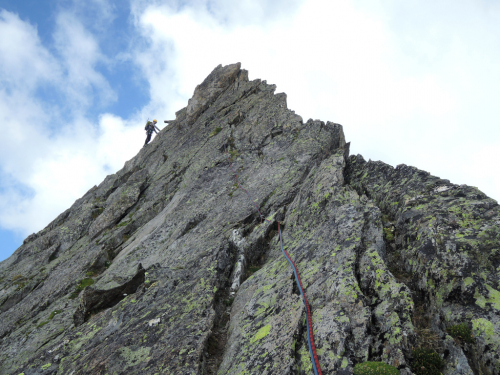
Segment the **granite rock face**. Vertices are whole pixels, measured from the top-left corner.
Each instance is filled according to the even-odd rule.
[[[470,359],[469,364],[474,373],[497,374],[500,370],[500,209],[495,200],[489,198],[477,188],[464,185],[458,186],[416,168],[403,165],[394,168],[381,162],[366,161],[359,155],[350,157],[346,171],[350,185],[359,192],[371,198],[386,216],[388,224],[386,228],[394,239],[391,249],[401,272],[400,278],[407,280],[424,299],[429,313],[435,315],[442,329],[465,322],[470,326],[475,343],[464,345]]]
[[[237,64],[216,68],[195,91],[186,108],[176,112],[176,119],[119,171],[96,186],[40,232],[29,236],[10,258],[0,263],[0,374],[312,374],[306,334],[305,311],[289,265],[281,252],[277,229],[280,221],[285,247],[297,265],[311,308],[317,351],[323,374],[351,374],[355,365],[365,361],[381,361],[398,368],[402,374],[414,374],[413,349],[431,346],[445,361],[444,374],[500,374],[500,207],[476,188],[456,185],[409,166],[392,167],[381,162],[367,162],[360,156],[350,156],[341,124],[310,120],[306,122],[287,107],[285,94],[275,94],[275,86],[260,80],[249,81],[247,72]],[[450,337],[450,327],[465,323],[472,337]],[[252,200],[239,187],[233,169]],[[253,203],[261,209],[262,220]]]

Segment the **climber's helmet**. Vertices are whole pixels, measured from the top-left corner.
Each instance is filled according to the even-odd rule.
[[[157,121],[155,118],[153,121],[156,125]]]

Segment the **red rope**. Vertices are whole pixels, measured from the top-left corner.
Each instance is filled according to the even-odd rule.
[[[306,297],[299,273],[295,264],[286,250],[284,250],[280,224],[278,220],[278,229],[281,247],[282,250],[285,256],[292,266],[298,286],[300,290],[306,309],[306,314],[308,337],[309,349],[313,365],[313,368],[315,375],[322,375],[320,366],[316,351],[313,334],[313,328],[310,307]],[[258,206],[254,201],[248,191],[242,187],[239,181],[237,172],[233,168],[227,152],[225,139],[224,141],[224,148],[229,165],[236,177],[236,180],[239,187],[246,192],[249,198],[255,206],[259,214],[261,222],[262,224],[263,217]],[[265,219],[267,222],[271,223],[271,220]]]
[[[278,227],[280,238],[281,248],[287,259],[291,264],[293,268],[299,288],[301,292],[306,309],[307,319],[307,327],[309,343],[309,348],[311,356],[313,360],[315,374],[322,375],[321,369],[317,355],[316,350],[313,334],[313,330],[311,313],[309,304],[306,297],[305,293],[298,270],[294,262],[291,258],[287,251],[283,248],[282,237],[280,227],[280,222],[278,222]]]

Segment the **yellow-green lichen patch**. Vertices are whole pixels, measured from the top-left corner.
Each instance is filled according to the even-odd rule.
[[[269,334],[271,327],[269,324],[265,326],[259,329],[259,330],[251,340],[252,345],[256,341],[260,340]]]
[[[492,337],[494,332],[493,329],[494,328],[493,323],[492,323],[486,319],[482,318],[480,318],[472,320],[473,330],[474,331],[478,333],[476,335],[480,334],[484,334],[485,338],[488,339]]]
[[[497,310],[500,310],[500,292],[488,285],[485,286],[488,290],[488,296],[486,297],[479,293],[478,289],[476,288],[474,296],[477,305],[484,309],[485,308],[487,303],[493,305],[491,306]]]
[[[141,347],[136,350],[132,350],[128,347],[120,348],[120,357],[124,359],[128,367],[134,366],[142,362],[147,362],[149,359],[149,354],[152,348],[148,347]]]
[[[297,373],[301,373],[309,374],[313,373],[313,366],[310,357],[310,353],[306,345],[302,345],[298,351],[298,356],[299,354],[300,360],[297,364]]]
[[[341,367],[343,369],[345,369],[348,365],[349,364],[347,359],[345,356],[342,360]]]
[[[89,332],[88,334],[84,335],[80,332],[77,332],[76,335],[81,337],[79,337],[69,343],[69,348],[71,352],[78,352],[82,346],[94,337],[101,328],[97,328]]]
[[[470,285],[474,283],[474,279],[470,277],[468,277],[464,279],[464,285],[466,288]]]
[[[488,297],[487,302],[492,304],[492,305],[496,310],[500,310],[500,292],[496,290],[488,285],[486,285],[487,289],[488,289],[489,293]]]

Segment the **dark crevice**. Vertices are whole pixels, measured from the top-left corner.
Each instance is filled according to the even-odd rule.
[[[139,264],[137,273],[132,279],[120,286],[107,290],[98,290],[88,286],[83,292],[80,299],[80,304],[75,312],[73,317],[75,326],[79,326],[88,320],[94,315],[101,311],[112,307],[116,305],[128,295],[135,293],[139,287],[144,284],[145,276],[145,270],[143,269],[141,264]]]
[[[282,134],[283,133],[283,129],[280,129],[273,131],[270,133],[272,139],[273,138],[277,136]]]
[[[269,144],[271,139],[272,139],[271,133],[270,133],[266,135],[261,141],[258,147],[260,148],[258,149],[261,149],[265,147]],[[269,139],[269,142],[267,143],[264,142]]]
[[[308,165],[305,169],[298,183],[297,184],[298,186],[302,186],[303,183],[308,176],[312,169],[312,167]]]
[[[193,218],[192,218],[185,223],[183,228],[182,228],[180,233],[178,237],[179,238],[183,236],[193,229],[201,222],[206,218],[206,215],[199,215]]]
[[[369,212],[364,212],[363,222],[363,226],[361,230],[361,247],[355,252],[356,258],[354,264],[354,274],[357,281],[359,287],[365,296],[368,296],[370,291],[368,290],[364,290],[363,285],[361,281],[360,267],[360,263],[362,255],[367,251],[366,236],[367,228],[369,220]]]
[[[52,341],[59,336],[65,333],[64,331],[61,331],[55,334],[56,335],[51,336],[34,350],[34,352],[36,352],[41,348],[45,346],[47,344]]]
[[[247,237],[250,233],[252,233],[256,226],[260,221],[260,218],[253,212],[246,217],[246,218],[241,221],[241,226],[240,233],[243,238]]]
[[[230,314],[233,298],[229,294],[229,286],[218,290],[215,296],[214,308],[216,317],[209,336],[206,343],[206,349],[202,355],[205,357],[204,364],[204,375],[216,375],[224,357],[225,349],[227,341],[227,333],[229,326]]]
[[[235,268],[235,264],[237,260],[237,249],[232,242],[228,242],[219,252],[218,257],[218,279],[217,291],[215,295],[213,308],[215,312],[215,317],[211,329],[211,333],[207,339],[205,349],[202,353],[202,358],[200,359],[201,373],[204,375],[216,375],[224,357],[225,349],[227,341],[227,333],[229,325],[231,306],[234,299],[230,294],[231,280],[231,271]]]
[[[295,361],[294,367],[292,371],[292,375],[306,375],[305,371],[299,371],[299,368],[303,368],[302,361],[302,357],[300,353],[303,347],[308,345],[307,339],[305,334],[306,330],[305,314],[302,314],[301,318],[298,325],[297,329],[293,337],[294,344],[294,354],[293,354]],[[310,351],[306,347],[308,353]],[[295,280],[293,285],[296,285]]]
[[[243,278],[242,283],[247,279],[254,273],[261,269],[268,259],[269,252],[271,248],[272,241],[278,239],[277,232],[277,223],[268,226],[267,230],[262,236],[252,243],[247,251],[247,262],[248,266]]]
[[[110,195],[114,193],[122,184],[126,182],[126,179],[123,180],[123,181],[118,184],[115,182],[114,186],[107,191],[104,195],[95,197],[95,201],[96,201],[104,203],[106,202]],[[131,175],[132,173],[128,174]]]
[[[271,192],[265,197],[264,198],[260,206],[260,209],[261,213],[264,217],[267,216],[267,215],[263,212],[268,210],[269,209],[265,207],[267,203],[272,197],[275,193],[276,190],[275,190]]]
[[[371,337],[380,337],[380,328],[377,324],[375,315],[373,312],[376,306],[381,301],[377,301],[374,305],[370,306],[371,310],[370,323],[368,332]],[[383,352],[383,344],[376,347],[373,344],[369,346],[368,361],[379,361]]]
[[[236,268],[236,263],[238,260],[238,248],[230,240],[219,253],[218,259],[219,267],[218,275],[219,285],[214,300],[214,305],[215,317],[211,333],[207,340],[205,349],[200,360],[203,375],[216,375],[223,360],[228,337],[227,332],[229,327],[231,307],[235,296],[231,294],[232,271]],[[247,266],[243,271],[242,282],[256,272],[261,269],[267,260],[272,241],[276,239],[277,229],[277,223],[269,225],[263,235],[255,241],[251,243],[246,252]],[[246,229],[249,233],[253,230],[256,224],[254,215],[253,214],[246,217],[241,224],[247,223]]]
[[[48,262],[52,262],[54,260],[59,257],[60,244],[58,244],[54,246],[55,248],[50,254],[48,258]]]
[[[362,255],[367,251],[368,246],[366,236],[368,229],[370,212],[364,212],[361,241],[361,246],[356,253],[356,258],[354,264],[354,274],[360,289],[368,301],[373,301],[369,304],[370,312],[370,323],[368,327],[368,333],[374,340],[369,347],[368,354],[368,361],[380,361],[385,348],[384,343],[386,340],[385,335],[381,331],[381,327],[376,318],[375,309],[383,301],[379,298],[374,299],[374,292],[370,286],[364,287],[361,278],[360,264]],[[356,364],[356,360],[354,360],[353,364]]]
[[[292,273],[290,277],[290,278],[292,281],[292,294],[294,294],[298,296],[301,296],[297,283],[295,277],[294,273]]]

